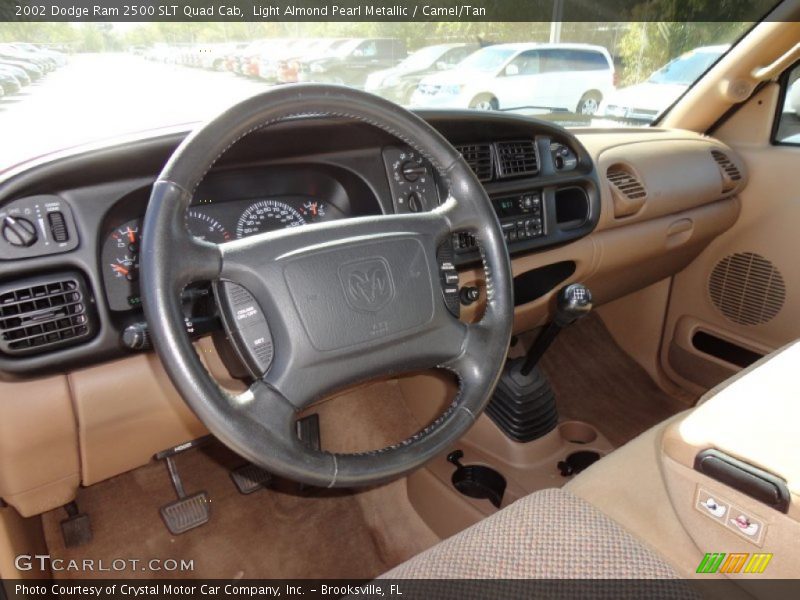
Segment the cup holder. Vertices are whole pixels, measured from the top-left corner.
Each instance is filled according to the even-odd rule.
[[[569,442],[579,444],[589,444],[593,442],[597,439],[598,435],[597,431],[589,424],[578,421],[569,421],[559,424],[559,430],[562,438]]]
[[[479,465],[462,465],[460,461],[463,456],[463,451],[457,450],[448,455],[447,460],[457,467],[451,478],[453,486],[463,495],[477,499],[488,499],[495,507],[500,508],[506,487],[506,480],[500,473],[490,467]]]
[[[571,454],[563,461],[558,462],[557,466],[562,476],[567,477],[576,475],[587,468],[600,459],[600,453],[592,451],[579,451]]]

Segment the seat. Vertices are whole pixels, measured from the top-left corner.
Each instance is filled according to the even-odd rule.
[[[446,579],[450,578],[495,579],[547,578],[552,579],[675,579],[680,576],[665,560],[590,503],[562,489],[546,489],[530,495],[396,567],[381,577],[388,579]]]

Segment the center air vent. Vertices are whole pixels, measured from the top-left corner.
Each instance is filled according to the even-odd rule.
[[[720,167],[722,178],[722,192],[728,192],[736,188],[737,182],[741,180],[741,172],[728,155],[721,151],[717,150],[710,150],[714,159]]]
[[[89,297],[81,277],[76,273],[62,273],[52,276],[28,278],[0,285],[0,352],[12,356],[24,356],[42,353],[54,349],[78,343],[92,336],[94,332],[94,320]]]
[[[493,173],[493,164],[491,146],[490,144],[469,144],[467,145],[458,145],[456,148],[481,182],[491,181]]]
[[[534,175],[538,173],[538,160],[536,150],[535,142],[531,140],[523,140],[525,141],[501,142],[496,143],[496,147],[498,166],[498,177],[502,178],[517,177],[527,175]]]

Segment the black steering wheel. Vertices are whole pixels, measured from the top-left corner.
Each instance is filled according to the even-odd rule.
[[[442,452],[468,429],[487,404],[502,369],[511,333],[513,309],[510,263],[499,223],[486,193],[458,152],[436,131],[416,115],[375,96],[340,86],[294,85],[268,91],[241,102],[189,135],[174,153],[154,184],[145,219],[141,255],[141,277],[144,307],[154,346],[178,392],[212,433],[237,453],[275,474],[316,486],[343,487],[379,483],[407,473]],[[247,134],[280,121],[304,117],[330,117],[361,121],[388,132],[427,158],[450,190],[446,201],[430,212],[357,218],[271,232],[217,245],[193,237],[186,228],[185,215],[197,185],[225,151]],[[459,379],[459,392],[451,405],[437,420],[407,440],[387,448],[359,454],[336,454],[310,449],[296,434],[296,413],[328,393],[360,380],[435,367],[451,370]],[[274,354],[270,367],[243,394],[233,395],[220,388],[202,365],[185,330],[179,294],[192,281],[232,282],[248,291],[263,312],[271,334]],[[454,317],[445,306],[437,254],[438,247],[457,231],[472,231],[479,241],[486,275],[486,310],[480,322],[468,325]]]

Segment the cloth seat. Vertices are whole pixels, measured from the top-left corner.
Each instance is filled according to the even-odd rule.
[[[667,562],[613,520],[586,501],[562,489],[547,489],[532,494],[416,556],[383,575],[383,579],[447,579],[451,578],[494,579],[675,579],[680,577]]]

